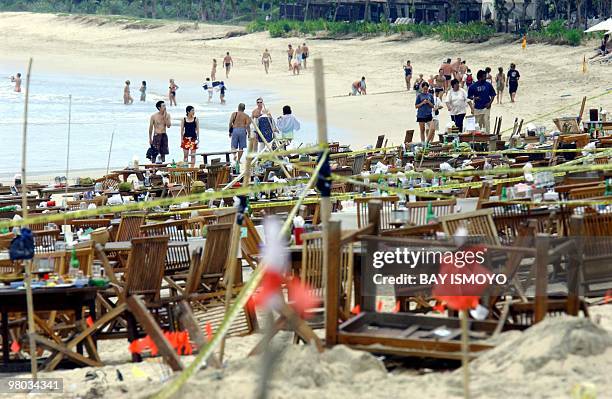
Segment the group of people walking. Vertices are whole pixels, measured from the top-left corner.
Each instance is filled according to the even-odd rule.
[[[497,97],[497,103],[501,105],[503,93],[508,86],[511,102],[515,102],[520,76],[515,64],[511,64],[507,73],[500,67],[494,81],[489,67],[478,71],[474,80],[471,71],[466,65],[466,61],[458,58],[453,63],[449,58],[441,66],[437,75],[431,75],[429,80],[425,80],[421,73],[412,86],[413,66],[409,60],[404,66],[404,72],[407,90],[414,89],[417,93],[415,103],[417,111],[417,122],[419,126],[421,142],[432,142],[435,132],[439,129],[440,111],[447,108],[454,125],[462,132],[464,128],[464,120],[469,109],[474,116],[476,122],[483,131],[490,132],[490,110],[493,102]]]

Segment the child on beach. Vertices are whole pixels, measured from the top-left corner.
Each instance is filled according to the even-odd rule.
[[[146,81],[142,81],[142,82],[141,86],[139,90],[141,94],[140,95],[140,100],[141,102],[145,102],[146,100]]]
[[[498,73],[495,78],[497,91],[498,92],[497,99],[497,104],[501,104],[502,102],[502,97],[503,93],[506,83],[506,78],[502,67],[498,67]]]
[[[133,103],[133,99],[130,94],[130,81],[126,79],[125,83],[123,99],[124,99],[124,103],[125,105],[129,105]]]
[[[209,104],[212,100],[213,94],[213,85],[210,78],[207,77],[206,80],[205,84],[203,86],[204,89],[207,90],[208,94],[208,100]]]
[[[466,87],[469,88],[473,82],[473,78],[472,73],[470,69],[467,69],[467,72],[465,76],[464,77],[464,82]]]
[[[174,79],[170,79],[169,82],[169,98],[170,106],[174,105],[175,106],[177,105],[176,98],[176,90],[179,88],[175,83]]]
[[[414,91],[419,92],[421,87],[421,85],[424,81],[423,74],[419,74],[419,77],[415,80],[414,85],[413,87]]]
[[[349,96],[363,95],[367,94],[366,90],[366,86],[365,77],[362,77],[361,80],[356,81],[352,83],[351,89],[351,93],[350,91]]]

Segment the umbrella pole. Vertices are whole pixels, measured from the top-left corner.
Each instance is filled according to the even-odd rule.
[[[31,276],[32,260],[25,260],[25,275],[26,297],[27,310],[28,332],[31,361],[31,371],[33,379],[37,379],[37,354],[35,336],[34,314],[32,290],[31,283]],[[27,124],[29,93],[30,77],[32,62],[32,58],[30,58],[28,64],[26,79],[26,86],[24,104],[24,118],[22,138],[22,163],[21,168],[22,190],[22,218],[27,219],[28,210],[27,205],[27,197],[28,193],[26,175]]]

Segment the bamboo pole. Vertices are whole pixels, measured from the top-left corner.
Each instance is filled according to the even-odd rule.
[[[34,309],[31,282],[31,276],[32,260],[25,260],[25,276],[26,296],[28,331],[31,361],[31,371],[33,379],[37,379],[37,354],[35,336]],[[24,104],[24,117],[22,139],[22,163],[21,167],[22,189],[22,213],[23,219],[28,219],[27,193],[28,195],[26,172],[27,138],[27,124],[28,114],[29,92],[32,58],[30,58],[28,64],[26,79],[26,86]]]
[[[70,93],[69,98],[68,121],[67,147],[66,162],[66,170],[65,174],[66,180],[65,189],[65,193],[64,197],[65,201],[68,201],[68,183],[69,169],[70,149],[71,127],[71,117],[72,97]],[[67,212],[65,212],[64,225],[68,224],[67,223]]]
[[[227,280],[224,310],[224,314],[228,313],[232,296],[235,276],[236,272],[236,264],[238,260],[236,254],[238,250],[241,234],[242,223],[243,217],[237,213],[234,227],[232,231],[232,240],[231,240],[229,253],[226,262]],[[250,185],[251,169],[251,162],[249,162],[247,156],[247,161],[245,166],[243,183],[243,187],[247,187]],[[219,360],[222,365],[226,339],[226,335],[224,335],[221,341],[219,351]],[[254,150],[254,145],[255,139],[248,138],[247,154],[250,153]]]
[[[317,122],[318,144],[327,148],[328,144],[327,119],[326,108],[324,74],[324,67],[322,58],[314,58],[315,99]],[[329,222],[331,214],[331,201],[329,197],[321,197],[320,202],[320,215],[322,227],[322,245],[325,250],[323,252],[323,283],[327,290],[327,285],[326,281],[327,277],[329,261]],[[327,320],[327,307],[324,312],[324,319]]]
[[[115,129],[114,127],[111,135],[111,139],[110,143],[108,156],[107,163],[106,174],[108,175],[109,173],[111,156],[113,143],[115,131]]]

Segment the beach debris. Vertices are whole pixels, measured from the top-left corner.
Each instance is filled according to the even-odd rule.
[[[578,383],[574,385],[571,391],[572,399],[596,399],[597,395],[597,391],[596,387],[593,383],[587,382],[581,382],[583,383]]]

